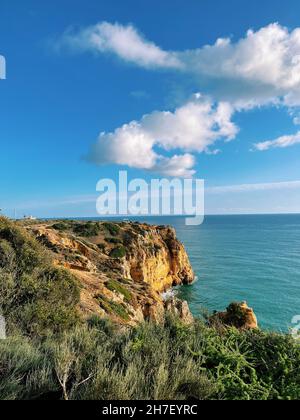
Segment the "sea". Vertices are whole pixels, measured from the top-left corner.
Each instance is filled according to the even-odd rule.
[[[135,218],[153,224],[165,224],[173,226],[176,230],[178,238],[183,242],[189,255],[191,263],[196,275],[196,281],[191,285],[178,287],[174,292],[181,298],[188,302],[192,313],[196,316],[200,316],[207,311],[211,312],[223,310],[232,302],[239,301],[246,301],[256,314],[261,328],[268,330],[285,332],[294,327],[298,315],[300,320],[300,215],[296,214],[289,215],[238,215],[206,216],[203,224],[196,226],[186,226],[184,217],[157,217]]]

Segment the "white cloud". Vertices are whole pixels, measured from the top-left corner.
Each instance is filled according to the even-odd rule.
[[[113,24],[106,22],[102,22],[86,28],[78,32],[74,32],[67,31],[63,37],[61,43],[68,45],[76,49],[91,51],[98,53],[113,53],[123,60],[133,63],[146,68],[154,68],[158,67],[165,68],[181,68],[181,63],[172,52],[167,52],[161,49],[153,43],[148,41],[131,25],[124,26],[119,24]]]
[[[255,105],[283,96],[285,104],[300,104],[300,27],[291,32],[277,23],[262,28],[257,31],[249,30],[245,37],[234,43],[229,39],[218,39],[215,44],[205,46],[197,50],[186,51],[177,55],[198,76],[228,81],[229,83],[221,87],[223,91],[233,89],[232,95],[241,100],[246,100]]]
[[[292,135],[286,135],[279,137],[278,138],[274,140],[270,140],[254,144],[255,149],[259,151],[265,151],[274,148],[285,148],[298,144],[300,144],[300,132],[299,130],[296,134]]]
[[[187,153],[183,155],[175,155],[170,158],[160,157],[155,165],[152,169],[153,172],[157,172],[163,176],[184,177],[191,177],[195,174],[195,170],[193,170],[195,163],[195,157],[192,155]]]
[[[67,32],[63,37],[62,43],[78,49],[93,51],[97,53],[109,52],[128,62],[134,63],[145,68],[162,68],[180,70],[180,73],[193,75],[196,86],[202,90],[206,87],[219,100],[230,101],[240,108],[254,107],[268,103],[283,103],[289,106],[300,106],[300,27],[291,31],[277,23],[271,24],[256,31],[249,30],[244,37],[235,42],[228,38],[220,38],[213,44],[194,49],[182,51],[165,51],[146,39],[131,25],[110,24],[106,22],[102,22],[79,31]]]
[[[217,153],[209,150],[217,140],[231,141],[236,136],[238,129],[231,120],[232,115],[234,111],[228,103],[215,104],[205,97],[198,96],[173,112],[155,112],[143,116],[140,121],[133,121],[118,128],[113,132],[100,134],[97,143],[93,145],[88,156],[89,161],[98,164],[111,163],[148,170],[171,176],[192,176],[195,159],[190,153],[195,152]],[[165,151],[180,150],[186,152],[182,155],[164,156],[156,151],[157,147]]]
[[[298,116],[296,117],[294,117],[293,120],[294,125],[300,125],[300,117]]]
[[[166,69],[177,72],[193,81],[195,90],[199,88],[216,99],[217,105],[197,94],[193,100],[178,108],[173,112],[155,112],[146,115],[139,121],[133,121],[120,127],[109,133],[102,133],[90,152],[89,160],[98,164],[105,163],[113,163],[175,175],[189,176],[193,174],[194,158],[192,152],[215,154],[220,152],[219,148],[214,148],[214,143],[221,138],[227,142],[236,136],[238,129],[232,121],[233,112],[262,106],[266,104],[283,105],[288,108],[295,124],[299,124],[300,90],[300,27],[291,31],[277,23],[270,24],[256,31],[250,29],[244,37],[235,41],[229,38],[218,38],[215,43],[184,51],[166,51],[149,41],[131,25],[112,24],[107,22],[101,22],[78,31],[67,31],[60,43],[81,51],[89,51],[100,54],[111,53],[123,60],[148,69]],[[294,135],[280,137],[276,139],[254,144],[255,149],[261,151],[273,148],[282,148],[300,143],[300,131]],[[170,157],[161,155],[157,150],[158,146],[164,151],[176,150],[177,154]]]

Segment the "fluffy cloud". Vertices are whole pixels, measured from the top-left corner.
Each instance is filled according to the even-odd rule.
[[[256,31],[249,30],[245,37],[233,43],[230,38],[220,38],[214,44],[202,46],[201,48],[183,51],[165,51],[146,39],[131,25],[126,26],[103,22],[76,32],[69,32],[64,35],[62,43],[78,49],[93,51],[97,53],[111,52],[124,60],[148,68],[163,68],[177,70],[182,74],[188,74],[193,75],[197,87],[203,90],[205,86],[220,100],[229,100],[237,106],[243,108],[256,106],[271,102],[275,103],[282,102],[289,106],[300,106],[300,28],[290,31],[277,23],[271,24]]]
[[[290,33],[287,28],[275,23],[262,28],[256,32],[249,30],[245,37],[235,43],[227,38],[218,39],[214,45],[208,45],[200,49],[183,52],[177,55],[184,62],[199,76],[222,80],[227,80],[230,84],[224,84],[223,88],[232,89],[236,99],[247,100],[255,105],[265,101],[273,101],[277,98],[282,97],[285,103],[291,105],[300,104],[300,31],[299,27]]]
[[[215,153],[211,148],[217,140],[231,141],[236,136],[238,129],[231,120],[233,109],[228,103],[215,104],[207,98],[197,95],[194,99],[172,112],[155,112],[143,116],[140,121],[133,121],[118,128],[113,132],[100,134],[97,143],[93,145],[87,159],[97,164],[111,163],[158,172],[164,175],[189,177],[194,174],[193,168],[195,160],[191,152],[200,152]],[[173,150],[180,150],[186,153],[182,155],[175,154],[169,157]],[[157,153],[157,147],[169,153],[167,156]]]
[[[86,28],[78,32],[67,31],[63,37],[61,43],[69,46],[75,49],[91,51],[98,53],[113,53],[123,60],[133,63],[146,68],[181,68],[181,62],[176,58],[174,53],[164,51],[153,43],[145,40],[143,36],[139,34],[135,28],[131,25],[125,26],[118,24],[111,24],[107,22],[102,22]]]
[[[238,130],[231,120],[234,112],[268,104],[283,105],[288,108],[295,124],[299,124],[300,90],[300,27],[290,31],[276,22],[256,31],[249,30],[244,37],[236,41],[229,38],[218,38],[215,43],[184,51],[166,51],[146,39],[131,25],[110,24],[104,21],[78,31],[67,31],[60,43],[81,51],[90,51],[98,54],[111,53],[123,60],[147,69],[167,69],[189,78],[194,83],[194,87],[214,97],[218,105],[202,97],[189,102],[172,112],[154,112],[145,116],[139,121],[133,121],[118,128],[110,133],[102,133],[90,152],[88,160],[98,163],[113,163],[160,172],[166,175],[192,176],[195,161],[192,152],[216,154],[220,151],[212,146],[219,138],[227,141],[233,139]],[[261,151],[273,148],[284,148],[300,142],[300,132],[297,134],[255,144],[255,149]],[[157,152],[157,147],[168,153],[176,149],[177,154],[164,156]]]
[[[265,151],[274,148],[285,148],[298,144],[300,144],[300,132],[299,130],[296,134],[292,135],[285,135],[278,138],[274,140],[270,140],[254,144],[255,149],[259,151]]]

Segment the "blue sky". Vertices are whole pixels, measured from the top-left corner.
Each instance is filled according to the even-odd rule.
[[[208,189],[206,199],[207,213],[300,212],[299,162],[300,140],[299,131],[300,81],[297,76],[300,53],[300,6],[299,1],[208,1],[185,0],[145,1],[57,0],[41,2],[37,0],[2,0],[0,20],[0,54],[5,57],[7,68],[6,80],[0,80],[0,207],[11,216],[15,207],[19,215],[32,213],[38,216],[95,216],[95,186],[100,177],[116,177],[120,169],[128,169],[131,178],[189,174],[205,179]],[[137,127],[129,124],[137,120]]]

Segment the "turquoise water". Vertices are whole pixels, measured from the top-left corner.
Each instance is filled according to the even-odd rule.
[[[254,309],[261,326],[268,329],[285,331],[292,326],[291,321],[294,316],[300,314],[300,215],[252,215],[250,216],[208,216],[203,225],[195,228],[186,227],[182,219],[175,219],[171,222],[176,228],[180,239],[184,242],[187,249],[198,280],[195,284],[180,289],[179,295],[189,302],[192,312],[197,315],[203,306],[211,310],[223,310],[231,301],[246,300]]]
[[[273,330],[286,331],[293,326],[291,322],[293,317],[300,314],[300,215],[242,215],[240,216],[207,216],[203,225],[196,227],[187,227],[184,222],[184,218],[176,217],[148,219],[149,223],[171,224],[176,228],[178,236],[185,245],[198,280],[192,286],[184,286],[179,289],[179,296],[187,300],[193,313],[198,316],[204,307],[210,310],[222,310],[227,307],[230,302],[246,300],[256,313],[261,327]]]
[[[149,223],[173,225],[176,229],[178,236],[185,246],[198,279],[193,285],[181,287],[178,292],[180,297],[188,301],[194,315],[199,315],[205,307],[211,311],[225,309],[230,302],[246,300],[256,313],[261,327],[273,330],[286,331],[293,326],[291,322],[293,317],[300,314],[300,215],[243,215],[239,216],[207,216],[203,224],[196,227],[186,227],[184,217],[169,217],[149,218],[143,219]]]

